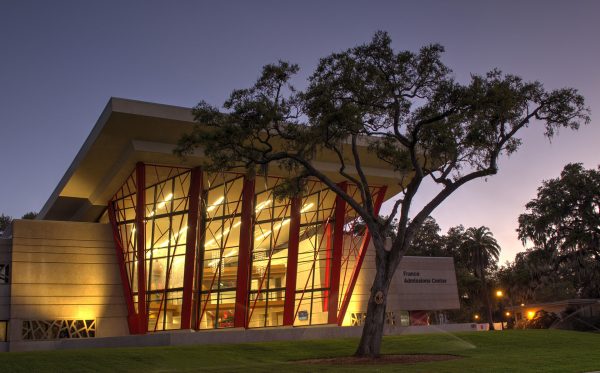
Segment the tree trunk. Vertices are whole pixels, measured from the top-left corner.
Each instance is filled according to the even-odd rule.
[[[385,281],[385,277],[382,271],[378,270],[372,286],[367,308],[367,313],[363,328],[361,339],[358,347],[354,356],[363,357],[379,357],[385,321],[385,314],[389,284]]]
[[[487,285],[485,280],[481,282],[483,283],[483,288],[484,296],[486,301],[487,315],[489,326],[489,330],[495,330],[494,326],[492,309],[490,296]]]

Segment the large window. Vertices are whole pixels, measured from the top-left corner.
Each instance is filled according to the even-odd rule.
[[[145,261],[147,290],[146,295],[148,318],[148,331],[179,329],[181,325],[181,313],[183,293],[183,282],[187,231],[188,227],[187,222],[188,217],[190,172],[182,169],[152,166],[146,166],[145,211]]]
[[[296,200],[276,198],[275,191],[283,180],[276,177],[257,176],[254,181],[245,181],[245,176],[237,173],[211,173],[181,168],[138,164],[136,169],[112,199],[109,211],[117,245],[122,251],[121,269],[129,299],[130,327],[135,332],[170,330],[190,326],[197,329],[229,328],[237,324],[251,328],[283,325],[284,320],[297,326],[327,323],[330,304],[336,299],[341,303],[343,294],[348,289],[362,234],[344,234],[341,229],[334,235],[335,227],[345,226],[346,233],[356,232],[353,226],[357,220],[348,205],[335,217],[336,195],[319,181],[308,181],[304,194]],[[341,260],[340,296],[331,296],[332,264]],[[338,237],[337,250],[343,251],[342,258],[333,258],[334,237]],[[0,266],[0,281],[8,276],[8,266],[3,273]],[[244,236],[249,239],[248,245],[240,246],[240,238]],[[244,315],[235,315],[237,296],[237,312],[244,310]],[[349,187],[350,195],[357,193],[356,188]],[[248,278],[238,278],[239,273],[247,273]],[[298,235],[297,239],[290,241],[290,234]],[[297,260],[289,255],[298,251]],[[348,241],[350,235],[356,242]],[[335,218],[343,220],[335,224]]]
[[[229,174],[206,174],[206,189],[202,200],[199,248],[198,252],[201,275],[199,291],[199,306],[197,310],[197,324],[199,329],[224,328],[233,327],[236,293],[241,217],[243,177],[239,175]]]
[[[283,317],[288,255],[289,227],[291,208],[290,199],[280,200],[274,197],[273,189],[281,180],[276,178],[257,178],[255,202],[255,219],[251,260],[251,265],[248,327],[262,327],[283,325]]]
[[[305,196],[302,200],[302,206],[300,212],[300,220],[301,224],[296,287],[295,314],[294,325],[326,324],[328,320],[328,293],[330,289],[329,276],[329,269],[331,265],[332,252],[333,209],[335,198],[335,194],[318,182],[309,182]]]
[[[123,253],[123,258],[129,287],[133,295],[134,311],[138,312],[137,306],[138,306],[137,298],[138,288],[137,265],[138,262],[136,249],[137,245],[136,226],[135,217],[136,219],[136,196],[137,188],[134,175],[131,175],[114,197],[112,203],[114,214],[115,227],[117,229]]]

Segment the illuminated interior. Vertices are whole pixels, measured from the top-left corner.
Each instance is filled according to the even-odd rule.
[[[365,238],[365,230],[356,228],[356,216],[330,189],[318,181],[310,180],[302,196],[294,200],[276,198],[273,191],[281,182],[281,178],[257,176],[251,183],[243,175],[234,173],[213,174],[181,168],[139,164],[110,202],[109,211],[117,247],[122,254],[119,258],[128,304],[130,331],[138,333],[184,328],[207,329],[239,327],[252,328],[288,325],[301,326],[337,322],[344,301],[352,291],[352,274],[357,271],[356,266],[361,244]],[[185,314],[186,296],[190,298],[190,317]],[[334,259],[335,241],[339,248],[340,258]],[[348,185],[348,194],[357,194],[357,188]],[[187,288],[184,281],[188,275],[193,286]],[[196,186],[193,172],[201,175]],[[139,224],[145,225],[142,233],[137,230]],[[143,195],[139,196],[139,185],[143,185]],[[374,195],[381,188],[373,188]],[[143,248],[137,244],[142,239]]]

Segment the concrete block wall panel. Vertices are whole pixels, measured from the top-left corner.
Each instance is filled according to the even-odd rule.
[[[387,305],[387,311],[434,310],[459,309],[458,293],[453,258],[431,257],[413,257],[405,256],[402,261],[394,276],[388,296]],[[375,273],[375,249],[370,243],[358,279],[345,316],[343,325],[351,325],[351,313],[366,312],[369,295]],[[350,263],[349,269],[353,267],[354,263]]]
[[[22,340],[22,320],[96,319],[97,337],[128,335],[127,314],[110,225],[97,223],[68,222],[27,220],[16,220],[13,226],[10,308],[10,342]]]
[[[0,284],[0,320],[8,320],[10,316],[10,286],[11,288],[10,281],[6,284]],[[11,253],[12,239],[0,238],[0,264],[9,264],[10,267],[11,259]],[[9,277],[12,272],[12,268],[9,267]]]

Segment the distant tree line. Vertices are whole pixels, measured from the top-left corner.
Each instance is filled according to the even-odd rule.
[[[516,255],[514,261],[498,266],[500,248],[487,226],[466,228],[461,225],[449,229],[445,235],[440,234],[441,229],[433,218],[429,217],[418,232],[407,255],[432,256],[449,256],[454,257],[461,309],[451,315],[455,322],[473,321],[474,315],[485,315],[485,321],[509,320],[501,312],[501,306],[549,302],[575,298],[600,298],[600,169],[586,169],[579,162],[566,165],[558,178],[544,181],[538,189],[537,197],[525,205],[526,212],[519,216],[518,236],[524,243],[533,246]],[[503,291],[502,298],[497,298],[493,292],[499,289]]]
[[[6,215],[2,213],[0,213],[0,234],[7,230],[12,222],[13,218],[8,215]],[[28,212],[21,217],[21,219],[34,219],[37,217],[38,213],[36,212]]]

